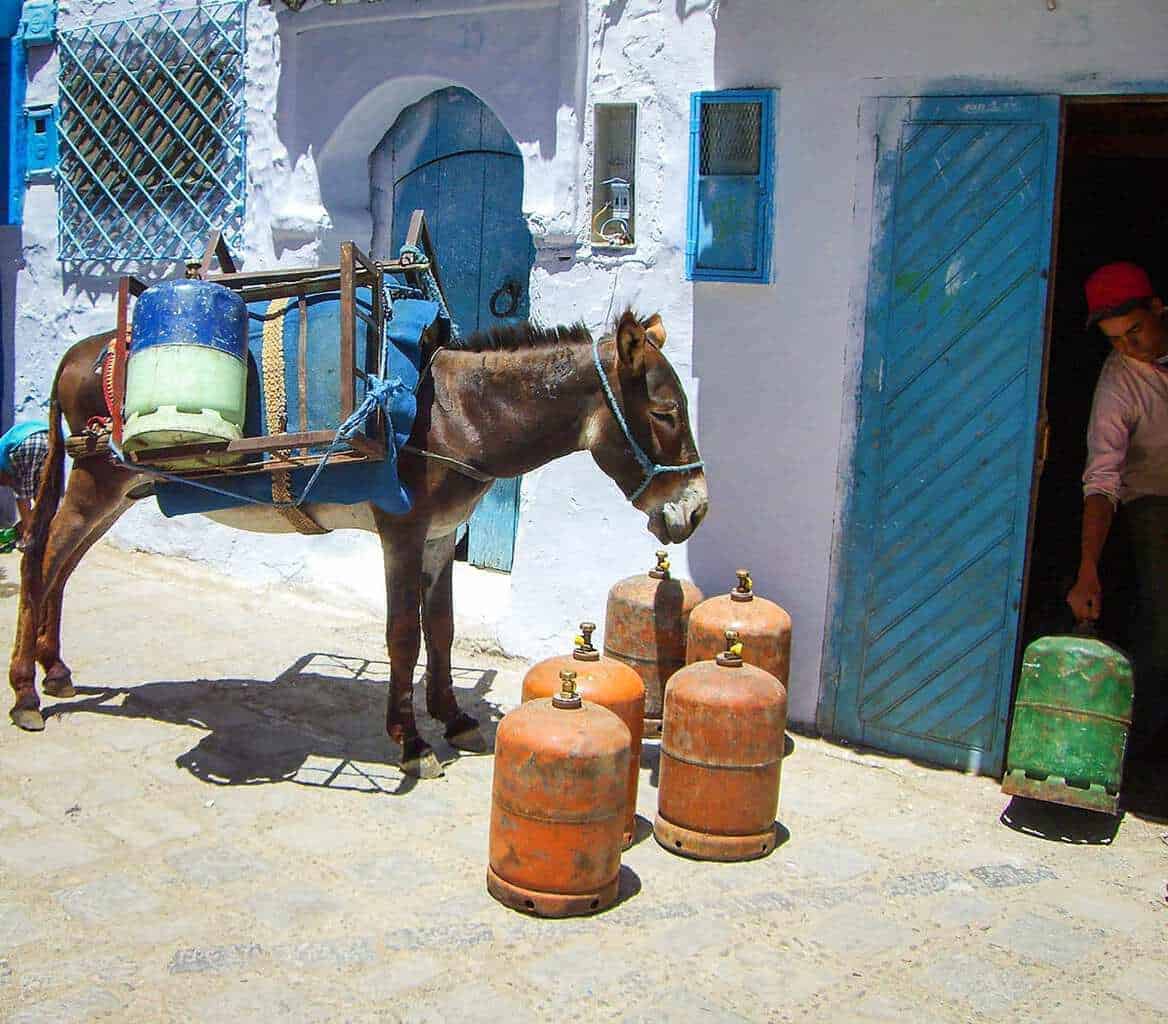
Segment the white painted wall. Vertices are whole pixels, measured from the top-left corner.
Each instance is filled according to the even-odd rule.
[[[539,251],[531,284],[533,313],[552,322],[580,318],[597,330],[626,302],[662,312],[671,334],[670,353],[693,394],[711,489],[711,514],[688,546],[688,568],[709,594],[727,588],[738,564],[752,567],[761,593],[782,602],[795,619],[792,720],[814,722],[841,492],[846,484],[865,288],[871,147],[859,114],[873,96],[968,92],[1168,91],[1168,6],[1161,0],[1060,0],[1051,12],[1047,0],[819,0],[395,0],[327,6],[313,0],[299,14],[252,6],[249,33],[249,184],[246,265],[301,265],[330,257],[341,237],[369,240],[367,156],[403,108],[431,89],[454,82],[479,94],[512,132],[526,160],[525,207]],[[526,476],[516,566],[510,577],[460,566],[456,581],[459,633],[531,658],[564,648],[579,618],[603,619],[604,594],[615,579],[648,567],[655,545],[636,514],[583,454]],[[743,86],[780,88],[773,285],[685,284],[683,280],[689,92]],[[126,517],[115,532],[119,542],[199,559],[263,585],[296,578],[374,607],[382,605],[379,561],[372,538],[343,534],[315,540],[241,536],[201,520],[163,522],[145,507]],[[112,323],[111,278],[64,279],[55,257],[55,201],[51,187],[30,188],[24,233],[25,265],[18,278],[16,418],[34,415],[45,402],[53,366],[67,343]],[[609,100],[638,102],[638,249],[620,257],[587,246],[592,103]],[[132,0],[62,0],[62,23],[148,7]],[[33,68],[32,94],[51,98],[56,66],[51,58]]]

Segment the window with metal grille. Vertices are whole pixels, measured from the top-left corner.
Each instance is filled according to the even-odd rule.
[[[233,0],[177,11],[162,12],[59,32],[60,158],[58,177],[59,256],[62,260],[187,258],[201,253],[209,231],[222,228],[230,245],[238,245],[242,234],[245,185],[244,61],[246,2]]]
[[[770,281],[772,236],[772,213],[774,92],[770,90],[729,90],[692,94],[691,105],[690,187],[687,229],[687,277],[692,280],[712,280],[763,283]]]

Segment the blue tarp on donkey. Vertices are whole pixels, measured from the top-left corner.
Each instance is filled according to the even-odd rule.
[[[301,305],[297,298],[249,306],[249,369],[245,436],[332,429],[340,426],[340,301],[335,292],[304,299],[307,320],[305,394],[299,392],[299,365]],[[403,514],[411,508],[411,498],[398,476],[397,455],[410,436],[416,412],[415,388],[419,379],[422,334],[438,315],[437,303],[415,299],[396,299],[392,304],[386,325],[384,385],[378,400],[388,420],[387,456],[384,462],[352,462],[329,464],[312,485],[308,500],[314,503],[355,504],[368,501],[390,514]],[[167,517],[216,511],[247,504],[272,502],[272,480],[267,473],[213,478],[217,493],[179,482],[159,482],[156,491],[160,511]],[[371,377],[378,372],[378,344],[366,344],[368,328],[359,318],[355,360]],[[294,500],[301,498],[315,471],[310,467],[291,471],[291,493]],[[278,378],[282,361],[283,393],[276,382],[271,403],[263,385],[264,374]],[[371,384],[359,377],[355,383],[358,408],[367,396]],[[369,289],[357,290],[358,308],[370,312]],[[268,361],[263,360],[267,336]]]

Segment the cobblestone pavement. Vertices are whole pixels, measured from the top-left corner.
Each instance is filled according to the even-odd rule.
[[[773,1021],[1162,1020],[1168,997],[1165,823],[1129,812],[1115,831],[1088,816],[1009,804],[994,783],[798,737],[784,770],[780,817],[786,839],[767,860],[741,865],[698,864],[666,854],[647,832],[626,856],[621,902],[598,917],[555,922],[522,917],[491,901],[483,884],[492,758],[455,755],[428,719],[423,726],[448,766],[444,779],[415,785],[399,773],[381,727],[387,672],[379,622],[324,607],[304,595],[247,591],[184,564],[98,547],[72,583],[65,614],[66,651],[81,693],[73,701],[46,701],[54,713],[39,736],[0,728],[0,1018],[13,1024],[64,1024],[75,1021],[459,1021],[769,1022]],[[524,664],[461,653],[457,681],[463,705],[489,724],[516,702]],[[643,769],[639,811],[652,819],[657,745],[649,743]],[[16,601],[10,579],[0,584],[3,641],[10,641]]]

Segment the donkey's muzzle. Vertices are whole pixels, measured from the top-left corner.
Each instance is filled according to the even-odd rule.
[[[708,497],[705,487],[690,484],[676,501],[665,503],[662,508],[662,516],[666,537],[658,537],[673,543],[681,543],[688,539],[701,523],[708,511]]]

